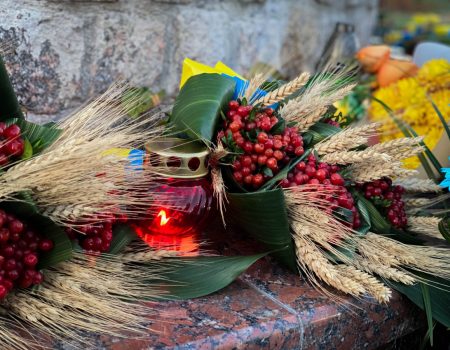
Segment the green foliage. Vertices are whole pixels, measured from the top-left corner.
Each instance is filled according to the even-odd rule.
[[[232,98],[235,87],[235,81],[232,79],[223,75],[215,74],[201,74],[192,77],[186,82],[176,99],[169,122],[174,131],[184,132],[192,139],[197,139],[201,138],[212,142],[217,123],[220,117],[220,112],[225,109],[226,105]]]
[[[308,134],[312,135],[312,140],[308,147],[310,147],[314,146],[314,145],[323,140],[343,130],[341,130],[341,129],[332,125],[325,123],[319,122],[315,124],[309,129]]]
[[[39,153],[52,144],[61,134],[62,130],[57,128],[55,125],[49,126],[43,126],[33,123],[27,121],[23,119],[10,119],[7,121],[7,125],[16,124],[21,128],[21,132],[24,137],[28,140],[31,145],[33,155]]]
[[[263,191],[248,193],[231,193],[227,194],[230,206],[230,217],[234,218],[238,224],[254,238],[263,244],[271,250],[274,257],[293,271],[297,271],[295,251],[289,227],[289,223],[287,215],[283,189],[276,189],[274,190]]]
[[[446,216],[439,222],[438,227],[440,232],[445,239],[449,242],[450,242],[450,217]]]
[[[238,276],[255,262],[267,254],[259,254],[250,256],[233,256],[229,257],[223,256],[206,256],[166,259],[161,264],[162,269],[159,274],[163,276],[165,282],[156,281],[165,293],[159,298],[167,300],[181,300],[204,296],[210,294],[223,288],[235,280]],[[148,282],[153,284],[153,280]]]
[[[135,119],[155,106],[154,101],[155,96],[159,97],[163,97],[165,94],[164,90],[156,94],[152,92],[149,88],[145,87],[139,88],[131,88],[126,92],[124,94],[122,98],[122,103],[127,110],[127,114],[131,117]],[[131,104],[134,107],[130,107]]]
[[[23,118],[23,114],[22,112],[15,93],[7,72],[5,66],[4,61],[0,55],[0,97],[1,101],[0,106],[0,121],[5,121],[11,118]]]
[[[436,181],[439,181],[440,176],[436,175],[430,166],[430,163],[435,168],[438,173],[440,173],[442,166],[426,144],[423,141],[419,144],[425,148],[424,153],[417,155],[429,178]],[[418,136],[414,129],[404,121],[399,118],[393,113],[392,109],[388,106],[382,101],[374,97],[372,97],[373,100],[381,105],[396,124],[397,126],[402,132],[406,137],[416,137]]]
[[[125,247],[133,241],[138,239],[138,237],[133,229],[128,225],[124,224],[114,225],[113,232],[113,239],[111,243],[109,254],[117,254],[121,252]]]
[[[387,282],[390,286],[406,296],[415,304],[423,310],[428,310],[431,314],[433,319],[441,323],[446,327],[450,327],[450,281],[427,274],[421,274],[421,277],[428,281],[425,289],[423,283],[419,283],[409,286],[397,282],[389,281]]]

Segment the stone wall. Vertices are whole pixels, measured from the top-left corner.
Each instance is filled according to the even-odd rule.
[[[336,21],[353,22],[362,43],[366,43],[376,19],[378,0],[151,0],[0,0],[0,40],[7,41],[15,53],[7,55],[6,60],[17,92],[31,119],[43,121],[65,114],[104,90],[112,82],[120,78],[130,79],[134,85],[150,87],[154,90],[164,89],[169,93],[174,93],[177,88],[182,59],[187,56],[211,64],[220,59],[240,72],[245,72],[255,61],[263,61],[282,68],[288,74],[313,67]]]

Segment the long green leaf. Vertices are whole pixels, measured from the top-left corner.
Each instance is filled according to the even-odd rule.
[[[369,212],[366,206],[361,200],[357,199],[356,202],[356,206],[360,215],[361,225],[358,229],[357,231],[362,234],[366,234],[371,228],[371,220]]]
[[[429,290],[429,287],[423,283],[420,283],[422,295],[423,295],[424,308],[427,317],[428,331],[430,334],[430,343],[432,347],[433,345],[433,330],[434,326],[433,325],[432,313],[432,309]]]
[[[283,190],[278,188],[273,190],[248,193],[231,193],[227,194],[230,204],[230,215],[236,220],[237,224],[250,234],[253,237],[273,251],[272,255],[278,260],[292,270],[297,272],[296,257],[288,220]]]
[[[23,119],[11,119],[7,121],[7,124],[17,124],[21,128],[21,132],[32,145],[33,153],[35,154],[40,152],[52,144],[60,135],[62,131],[55,126],[44,126],[29,122]]]
[[[161,265],[163,269],[160,273],[166,282],[163,282],[162,288],[166,293],[159,299],[174,300],[181,300],[204,296],[217,291],[225,287],[232,282],[243,272],[255,262],[266,254],[266,253],[249,256],[234,256],[230,257],[220,256],[205,256],[170,259],[166,259]],[[162,283],[157,281],[158,285]]]
[[[371,98],[381,105],[386,111],[406,137],[417,137],[418,135],[411,126],[410,126],[404,121],[397,117],[390,107],[380,100],[374,97]],[[430,179],[436,179],[428,164],[427,160],[429,160],[433,166],[434,166],[438,173],[441,171],[442,166],[426,144],[423,141],[419,144],[424,147],[424,153],[428,159],[427,159],[421,154],[418,155],[419,159],[427,172]],[[433,175],[431,176],[431,172]]]
[[[423,277],[432,284],[428,284],[429,300],[431,306],[431,310],[433,318],[447,327],[450,327],[450,281],[433,276],[424,274]],[[388,280],[387,282],[390,286],[406,296],[415,304],[423,310],[425,309],[423,291],[420,282],[410,286]]]
[[[361,207],[364,206],[365,210],[368,214],[370,218],[371,227],[376,233],[385,234],[389,234],[390,230],[391,230],[391,226],[372,203],[363,196],[363,195],[356,191],[354,191],[353,194],[357,199],[357,202]]]
[[[439,222],[438,227],[440,232],[445,239],[449,242],[450,242],[450,217],[446,216],[448,217],[445,217]]]
[[[0,55],[0,101],[1,99],[0,108],[0,121],[4,121],[11,118],[23,118],[23,114],[22,112],[15,93],[7,72],[4,62]]]
[[[54,244],[54,248],[50,252],[41,254],[38,268],[45,268],[53,266],[61,262],[68,260],[72,257],[72,244],[67,235],[62,228],[46,217],[41,215],[34,215],[31,219],[36,228],[47,238],[52,240]]]
[[[171,117],[169,121],[172,126],[174,131],[185,132],[190,138],[195,139],[202,138],[211,142],[220,116],[220,111],[223,110],[228,102],[232,97],[235,87],[235,81],[232,79],[223,75],[215,74],[201,74],[192,77],[187,81],[176,98]]]
[[[109,254],[117,254],[121,252],[127,245],[133,241],[138,239],[138,237],[133,229],[129,225],[122,224],[116,225],[113,229],[113,238],[110,249]]]
[[[450,140],[450,129],[444,117],[438,107],[434,102],[431,97],[430,95],[429,98],[429,99],[432,105],[440,120],[447,134],[447,136]]]
[[[343,131],[341,129],[335,126],[326,123],[318,122],[311,127],[308,132],[313,136],[311,144],[308,146],[312,146],[321,141],[331,136],[336,134],[341,131]]]

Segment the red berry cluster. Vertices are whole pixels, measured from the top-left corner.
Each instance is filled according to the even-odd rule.
[[[45,239],[39,234],[14,216],[0,209],[0,300],[6,297],[9,291],[15,287],[27,288],[33,285],[40,284],[43,280],[43,274],[35,269],[39,261],[39,252],[47,252],[53,249],[53,243],[50,239]]]
[[[231,139],[237,150],[243,152],[242,156],[237,157],[233,163],[233,176],[236,182],[250,188],[257,189],[262,186],[265,182],[279,172],[280,168],[285,165],[293,158],[300,156],[304,153],[303,144],[303,140],[296,128],[286,127],[281,134],[274,135],[270,133],[273,127],[278,123],[278,119],[274,114],[273,109],[267,108],[252,112],[253,106],[243,106],[237,101],[230,101],[227,116],[227,120],[224,121],[224,130],[219,133],[219,138]],[[254,137],[251,141],[250,133],[253,133]],[[228,147],[232,146],[226,142]]]
[[[94,254],[108,252],[113,238],[113,225],[120,222],[125,222],[127,219],[114,215],[109,215],[107,216],[103,215],[100,217],[93,217],[88,221],[84,221],[71,227],[66,227],[66,232],[70,239],[78,241],[81,247],[86,251]]]
[[[383,178],[383,179],[365,183],[360,187],[362,190],[366,198],[372,200],[376,205],[384,207],[384,213],[392,225],[397,228],[404,228],[407,224],[407,217],[404,208],[404,203],[402,200],[402,196],[404,192],[404,188],[401,186],[392,186],[392,180],[388,178]]]
[[[19,126],[15,124],[13,124],[7,127],[5,123],[0,122],[0,166],[5,166],[10,162],[10,158],[15,157],[19,157],[23,154],[24,148],[24,139],[20,138],[21,130]]]
[[[316,185],[325,185],[329,192],[320,196],[331,204],[330,209],[334,210],[340,207],[350,210],[353,218],[352,227],[355,229],[359,228],[361,224],[359,213],[355,205],[353,197],[346,188],[344,178],[337,172],[341,169],[336,165],[330,165],[326,163],[317,161],[314,155],[310,154],[308,157],[307,162],[302,161],[298,163],[292,171],[288,173],[287,178],[282,180],[280,183],[281,187],[286,188],[307,184]]]

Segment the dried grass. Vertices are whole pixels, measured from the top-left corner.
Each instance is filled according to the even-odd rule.
[[[319,199],[320,195],[326,194],[327,189],[322,186],[304,186],[285,190],[285,196],[293,237],[295,242],[299,267],[306,273],[316,287],[323,291],[317,280],[318,279],[339,290],[360,297],[362,292],[356,286],[361,285],[366,292],[374,296],[377,300],[385,302],[389,299],[390,291],[381,283],[379,284],[364,273],[398,281],[409,286],[420,280],[425,283],[433,283],[421,277],[420,273],[423,272],[446,279],[450,277],[450,256],[449,249],[430,247],[405,245],[395,240],[371,233],[362,236],[355,232],[333,216],[329,202]],[[362,283],[364,279],[370,279],[373,283]],[[342,265],[333,265],[336,258]],[[336,296],[325,290],[326,295]],[[347,256],[346,251],[352,253]]]
[[[119,84],[114,86],[98,99],[62,123],[63,132],[53,145],[32,159],[20,162],[7,170],[0,178],[1,189],[0,197],[7,198],[15,192],[22,191],[31,191],[40,208],[57,223],[70,225],[73,220],[89,216],[94,212],[99,213],[120,211],[131,217],[142,215],[153,204],[154,198],[151,188],[158,183],[159,178],[149,168],[139,169],[131,167],[128,159],[111,153],[111,149],[122,148],[142,147],[145,142],[160,136],[161,129],[152,126],[156,121],[150,117],[145,120],[146,126],[150,122],[150,127],[144,128],[144,122],[135,122],[128,118],[124,118],[126,111],[140,103],[139,98],[129,99],[123,104],[122,97],[128,86]]]
[[[96,257],[75,253],[75,258],[45,272],[45,281],[39,289],[18,291],[8,296],[5,305],[8,309],[9,315],[19,320],[24,324],[57,340],[76,341],[88,346],[93,346],[91,338],[81,336],[79,332],[92,332],[117,337],[139,337],[148,333],[147,323],[156,315],[147,305],[138,302],[160,296],[162,292],[158,288],[158,271],[148,265],[137,265],[128,263],[142,262],[142,256],[104,256]],[[143,281],[152,279],[156,282],[151,285]]]

